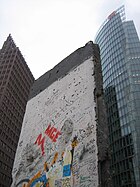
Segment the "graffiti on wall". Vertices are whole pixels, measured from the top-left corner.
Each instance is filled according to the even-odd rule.
[[[47,128],[44,133],[46,134],[44,135],[46,135],[53,141],[51,142],[56,142],[57,140],[57,139],[61,133],[59,132],[61,131],[59,131],[54,127],[49,124]],[[45,140],[46,137],[44,136],[41,135],[43,134],[39,134],[35,142],[35,144],[36,144],[41,147],[42,156],[43,155],[45,154],[44,148]]]
[[[96,118],[94,109],[95,105],[93,93],[95,87],[92,75],[93,71],[93,61],[89,61],[76,68],[69,74],[58,81],[55,82],[48,88],[42,92],[38,96],[31,100],[27,108],[27,115],[26,120],[28,125],[24,126],[24,131],[29,133],[25,133],[21,136],[18,151],[14,168],[16,169],[13,175],[13,187],[87,187],[98,187],[98,172],[97,165],[98,161],[96,139]],[[28,127],[30,125],[30,130]]]
[[[93,175],[97,175],[96,170],[96,160],[93,159],[91,155],[90,157],[88,156],[92,154],[90,153],[95,153],[95,142],[94,138],[90,139],[90,141],[79,147],[79,151],[75,152],[75,148],[79,145],[81,138],[81,130],[79,130],[79,139],[77,135],[71,140],[74,125],[71,119],[67,119],[61,129],[61,133],[59,133],[60,137],[59,138],[57,137],[58,144],[58,148],[59,152],[55,152],[51,160],[47,161],[45,161],[43,166],[41,170],[40,170],[34,175],[32,177],[23,179],[16,184],[16,187],[56,187],[64,187],[68,186],[69,187],[80,184],[80,187],[89,186],[94,182],[92,177]],[[52,141],[52,143],[55,143],[54,138],[59,131],[53,130],[55,128],[50,125],[49,125],[45,131],[45,135],[49,135],[48,136]],[[45,136],[42,139],[42,134],[37,137],[37,138],[35,142],[38,146],[44,146]],[[85,133],[89,128],[90,132],[93,127],[88,124]],[[43,150],[44,152],[45,148],[46,147],[41,147],[41,151]],[[82,139],[83,141],[83,137],[82,135]],[[52,133],[55,132],[55,134]]]
[[[68,186],[70,187],[70,178],[72,174],[72,169],[73,155],[75,147],[79,144],[78,143],[77,137],[74,137],[74,138],[71,143],[71,144],[66,150],[61,153],[56,152],[54,155],[54,156],[50,163],[45,162],[42,170],[38,171],[33,177],[24,179],[17,183],[16,187],[18,187],[22,185],[22,187],[44,187],[59,186],[64,187]]]

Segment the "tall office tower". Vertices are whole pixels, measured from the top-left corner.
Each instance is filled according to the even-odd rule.
[[[26,104],[28,99],[30,88],[34,81],[34,78],[21,53],[19,49],[16,46],[11,36],[9,35],[2,48],[0,51],[0,187],[9,187],[12,181],[11,175],[15,154],[16,150],[21,129],[23,118],[25,111]]]
[[[109,133],[111,152],[111,165],[113,184],[114,187],[139,187],[140,185],[140,44],[139,40],[133,21],[126,21],[125,16],[124,6],[122,6],[111,14],[110,14],[101,27],[98,32],[95,41],[99,44],[100,48],[102,68],[103,78],[103,84],[105,96],[107,107],[108,119]]]

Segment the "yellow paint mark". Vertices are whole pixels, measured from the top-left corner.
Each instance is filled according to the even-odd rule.
[[[49,169],[48,163],[46,161],[44,164],[44,171],[48,171]]]
[[[31,178],[27,186],[28,187],[30,187],[31,183],[36,179],[40,177],[41,177],[41,171],[40,171],[32,178]]]
[[[53,159],[51,166],[56,163],[56,162],[58,158],[58,152],[56,152]]]
[[[43,183],[43,182],[36,184],[36,187],[42,187]]]
[[[71,145],[73,149],[74,148],[78,145],[78,140],[76,139],[74,140],[73,140]]]
[[[63,160],[64,154],[66,152],[63,151],[61,155],[61,156]]]

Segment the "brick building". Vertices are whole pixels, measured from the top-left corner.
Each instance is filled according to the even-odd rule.
[[[11,175],[17,146],[22,125],[23,118],[30,90],[30,88],[34,81],[34,78],[20,51],[16,46],[10,34],[7,39],[4,43],[2,48],[0,51],[0,187],[9,187],[12,181]]]

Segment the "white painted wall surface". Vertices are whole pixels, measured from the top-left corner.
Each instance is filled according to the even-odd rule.
[[[94,100],[94,93],[95,85],[93,73],[94,69],[94,66],[92,58],[90,58],[74,69],[64,77],[55,82],[35,97],[28,102],[24,119],[23,125],[13,169],[13,182],[12,187],[20,186],[21,187],[32,187],[34,186],[41,187],[44,181],[44,186],[47,186],[49,181],[49,186],[52,187],[56,186],[59,187],[98,187],[98,173],[97,164],[98,160],[97,155],[96,122],[95,110],[96,104]],[[49,125],[54,128],[52,130],[52,135],[44,132]],[[40,134],[40,146],[39,141],[35,142]]]

